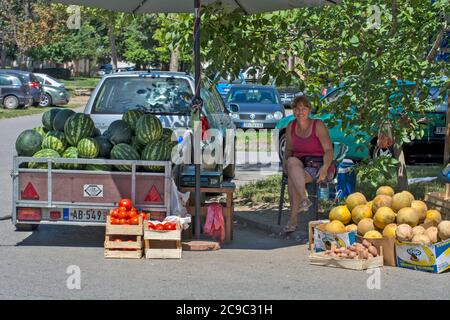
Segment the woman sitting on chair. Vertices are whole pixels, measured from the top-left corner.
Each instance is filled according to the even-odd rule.
[[[286,132],[286,145],[283,164],[283,171],[288,177],[288,191],[290,200],[291,212],[290,221],[284,228],[284,232],[292,232],[296,230],[298,225],[297,216],[299,212],[307,211],[312,204],[306,193],[306,184],[313,182],[318,183],[329,180],[333,178],[336,170],[332,163],[333,159],[333,147],[328,130],[325,126],[322,121],[310,119],[309,116],[312,108],[310,103],[307,98],[303,96],[299,96],[294,99],[292,107],[295,118],[288,126]]]

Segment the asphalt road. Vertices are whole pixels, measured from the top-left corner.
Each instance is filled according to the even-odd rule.
[[[296,241],[276,237],[240,226],[236,226],[233,243],[213,252],[183,252],[182,260],[108,260],[103,258],[104,229],[99,227],[43,226],[37,232],[16,232],[10,221],[0,221],[0,299],[206,299],[224,299],[229,300],[252,299],[407,299],[450,299],[450,273],[436,275],[397,268],[385,267],[379,270],[375,274],[308,265],[307,246]],[[40,115],[0,121],[0,172],[1,196],[5,204],[1,208],[0,215],[9,215],[11,199],[10,173],[15,139],[23,129],[39,125]],[[79,281],[72,281],[78,269],[80,273]],[[75,266],[75,273],[67,273],[71,266]],[[250,178],[253,170],[244,172]],[[70,284],[81,287],[74,289]]]

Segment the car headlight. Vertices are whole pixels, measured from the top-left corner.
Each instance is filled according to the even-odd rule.
[[[60,96],[64,96],[64,92],[60,92],[59,94]]]
[[[240,118],[239,115],[240,114],[235,113],[231,113],[231,117],[232,119],[236,119],[236,120]]]
[[[275,120],[281,120],[279,119],[283,118],[283,113],[279,111],[278,111],[274,113],[273,116]]]
[[[266,116],[266,120],[273,120],[274,119],[274,115],[272,114],[267,114]]]

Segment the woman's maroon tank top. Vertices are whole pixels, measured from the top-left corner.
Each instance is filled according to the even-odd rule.
[[[293,151],[293,155],[298,158],[301,158],[305,156],[324,156],[324,151],[319,139],[316,134],[316,124],[317,120],[313,120],[312,129],[310,136],[306,138],[299,137],[296,133],[296,127],[298,122],[296,118],[292,123],[291,132],[291,138]]]

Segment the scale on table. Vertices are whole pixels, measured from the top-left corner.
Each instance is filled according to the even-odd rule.
[[[223,173],[216,171],[207,171],[201,170],[200,175],[200,187],[221,187],[223,180]],[[195,170],[194,166],[184,166],[183,170],[180,177],[180,185],[183,187],[195,187]]]

